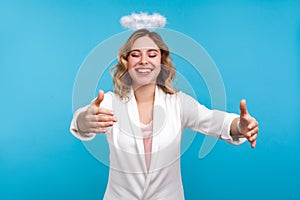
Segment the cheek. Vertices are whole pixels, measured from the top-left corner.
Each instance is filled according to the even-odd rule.
[[[151,63],[155,65],[156,66],[160,66],[161,64],[161,57],[155,57],[157,58],[153,59]]]
[[[161,54],[160,56],[158,56],[157,61],[161,66],[162,59]]]
[[[157,65],[156,69],[157,73],[157,76],[161,71],[161,65]]]
[[[128,69],[132,69],[136,64],[138,61],[137,59],[133,58],[128,58],[127,65],[128,65]]]

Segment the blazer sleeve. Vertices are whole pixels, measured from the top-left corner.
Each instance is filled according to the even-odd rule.
[[[178,92],[178,97],[180,102],[181,114],[181,122],[183,128],[188,128],[197,132],[200,132],[206,135],[222,139],[229,143],[236,145],[242,144],[247,139],[243,137],[232,137],[230,134],[230,128],[232,121],[236,118],[240,116],[233,113],[229,113],[217,110],[210,110],[190,96],[182,92]]]
[[[77,121],[79,114],[87,110],[90,104],[87,105],[78,109],[74,112],[72,120],[70,126],[70,131],[72,134],[73,135],[80,140],[84,141],[88,141],[93,139],[96,135],[95,133],[82,133],[78,130]],[[111,92],[109,92],[104,94],[104,98],[100,105],[102,107],[113,110],[112,109],[112,97],[113,93]],[[92,103],[94,101],[93,99]]]

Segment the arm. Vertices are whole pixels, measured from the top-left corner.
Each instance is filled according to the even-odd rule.
[[[193,98],[183,93],[178,93],[181,109],[181,115],[182,127],[191,129],[195,131],[200,132],[207,135],[224,140],[229,143],[236,145],[238,145],[246,141],[245,137],[239,138],[241,137],[234,137],[230,134],[231,132],[231,127],[232,123],[235,119],[239,117],[239,115],[216,110],[211,110],[202,105],[197,101]]]

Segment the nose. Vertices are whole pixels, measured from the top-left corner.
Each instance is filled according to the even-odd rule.
[[[141,65],[147,65],[148,63],[147,55],[143,54],[142,54],[140,62]]]

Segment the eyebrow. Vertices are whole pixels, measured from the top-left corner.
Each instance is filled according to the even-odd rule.
[[[154,49],[154,48],[147,49],[147,48],[147,47],[138,49],[133,49],[128,53],[134,52],[132,51],[136,51],[141,52],[142,49],[146,49],[148,50],[146,51],[154,51],[159,52],[159,49]]]

